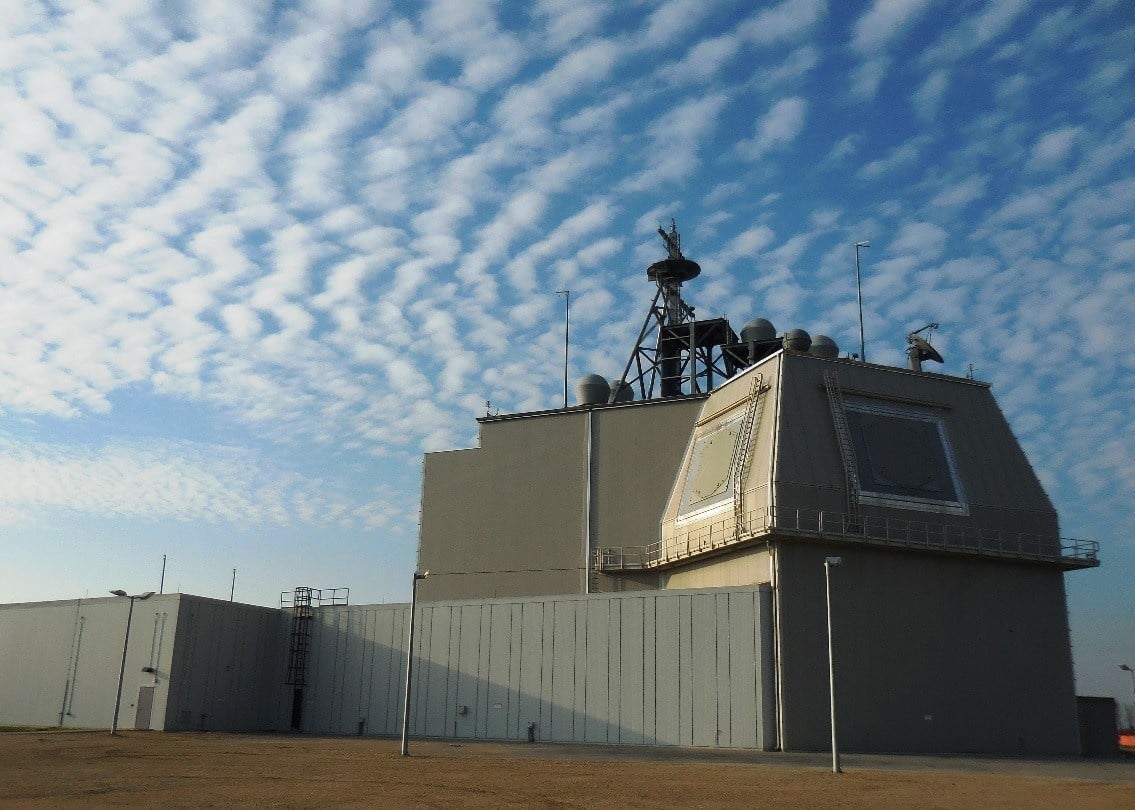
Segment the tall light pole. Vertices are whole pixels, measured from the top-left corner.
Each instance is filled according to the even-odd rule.
[[[409,626],[407,648],[406,679],[404,697],[402,734],[401,743],[401,756],[408,756],[409,714],[410,708],[412,677],[413,649],[415,629],[416,593],[418,582],[430,576],[428,570],[424,572],[415,571],[413,575],[412,590],[412,598],[409,615]]]
[[[828,556],[824,560],[827,615],[827,626],[831,723],[832,772],[837,774],[842,772],[840,765],[837,737],[836,714],[836,702],[831,603],[830,574],[831,568],[840,566],[842,558],[838,556]]]
[[[130,603],[124,641],[113,717],[111,735],[117,736],[118,717],[120,708],[129,638],[132,618],[132,613],[135,600],[145,600],[154,595],[153,590],[136,595],[129,595],[123,590],[117,589],[109,592],[113,595],[129,599]]]
[[[861,343],[860,362],[866,362],[863,317],[861,286],[860,259],[860,249],[871,246],[868,240],[855,243],[856,259],[856,269],[857,295],[859,318],[859,326]]]
[[[568,369],[569,351],[570,319],[570,290],[566,289],[556,291],[556,295],[564,295],[565,305],[564,356],[564,378],[563,382],[564,390],[564,408],[568,407],[568,396],[569,373]]]
[[[1132,682],[1133,696],[1135,696],[1135,671],[1132,667],[1127,664],[1119,665],[1120,669],[1128,672],[1131,676]]]

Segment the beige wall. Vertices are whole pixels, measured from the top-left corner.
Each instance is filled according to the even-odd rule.
[[[753,585],[770,582],[769,553],[764,546],[746,548],[729,554],[702,560],[666,572],[664,588],[669,589],[704,588]]]
[[[588,508],[588,439],[591,435],[590,547],[647,545],[658,537],[660,517],[703,397],[692,397],[481,420],[481,448],[425,455],[419,566],[432,572],[418,590],[423,601],[583,593],[588,590],[631,590],[657,586],[656,576],[634,578],[620,583],[597,575],[587,582]]]

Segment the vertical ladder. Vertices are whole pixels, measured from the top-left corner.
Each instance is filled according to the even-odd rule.
[[[313,601],[313,588],[300,586],[295,588],[292,606],[292,622],[289,647],[288,668],[285,683],[301,687],[306,685],[306,672],[314,614]]]
[[[846,420],[841,390],[835,372],[826,368],[823,373],[823,381],[832,414],[834,427],[843,463],[845,477],[846,509],[845,532],[862,532],[861,518],[859,506],[860,483],[856,463],[854,448]]]
[[[738,541],[742,536],[744,529],[744,482],[749,468],[753,429],[762,400],[761,395],[765,389],[762,373],[757,373],[751,383],[746,409],[741,424],[732,464],[733,474],[734,537]]]

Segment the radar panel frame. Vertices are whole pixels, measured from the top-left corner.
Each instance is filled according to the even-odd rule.
[[[844,402],[844,411],[853,447],[860,486],[859,504],[968,516],[969,510],[943,415],[917,406],[886,404],[847,397]]]

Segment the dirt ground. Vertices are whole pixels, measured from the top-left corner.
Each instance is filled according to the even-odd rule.
[[[847,761],[845,774],[833,775],[816,756],[803,765],[789,755],[755,754],[713,759],[695,755],[610,752],[549,747],[415,741],[409,758],[400,758],[398,741],[376,739],[129,732],[113,739],[107,732],[27,732],[0,734],[0,806],[186,806],[553,807],[793,807],[1135,808],[1135,784],[1123,769],[1088,779],[1020,774],[1021,764],[1010,765],[1008,774],[938,769],[937,761],[904,771],[902,763],[881,768]]]

